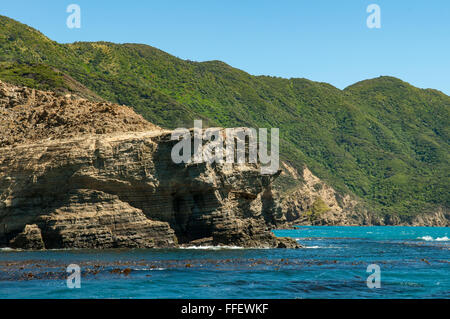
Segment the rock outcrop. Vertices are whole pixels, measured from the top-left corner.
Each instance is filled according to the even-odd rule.
[[[168,248],[180,245],[207,241],[215,245],[234,245],[248,247],[273,247],[298,248],[296,241],[288,238],[276,238],[270,230],[271,220],[271,184],[276,176],[261,175],[257,164],[175,164],[171,159],[171,150],[176,141],[171,141],[171,133],[147,122],[129,108],[108,103],[97,103],[58,96],[52,93],[11,86],[0,82],[0,224],[0,245],[29,249],[54,248],[107,248],[124,247],[147,248]]]
[[[340,225],[344,226],[355,225],[372,225],[382,223],[382,218],[371,213],[364,209],[358,200],[348,195],[342,195],[321,180],[316,176],[305,166],[300,175],[296,170],[286,163],[283,163],[284,172],[291,175],[294,178],[302,181],[301,186],[296,188],[278,201],[278,213],[273,213],[272,216],[278,216],[274,223],[277,228],[288,228],[297,225]]]
[[[434,211],[426,211],[421,214],[413,216],[393,215],[388,215],[382,216],[367,210],[360,200],[353,196],[341,194],[321,180],[316,176],[305,166],[300,174],[292,167],[287,163],[283,163],[283,174],[288,174],[293,178],[302,181],[300,186],[296,188],[291,192],[279,197],[273,203],[271,215],[273,218],[273,226],[277,228],[290,228],[296,225],[328,225],[351,226],[387,225],[432,226],[438,226],[445,227],[450,225],[450,216],[448,211],[442,208]],[[277,195],[270,194],[276,197]]]
[[[156,130],[160,128],[148,122],[130,108],[105,102],[97,103],[82,99],[75,98],[70,95],[61,96],[53,92],[48,92],[9,85],[0,81],[0,147],[28,143],[35,141],[65,139],[74,137],[100,135],[112,133]]]
[[[32,250],[39,250],[45,248],[44,243],[42,237],[41,231],[37,225],[33,224],[34,225],[26,225],[23,232],[17,235],[14,239],[10,241],[10,246],[13,248],[18,248]]]
[[[384,219],[384,225],[401,226],[415,226],[438,227],[450,227],[450,213],[442,208],[436,210],[425,212],[422,214],[414,216],[407,216],[402,218],[397,216],[390,216]]]

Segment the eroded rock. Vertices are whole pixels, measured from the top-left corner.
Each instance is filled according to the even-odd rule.
[[[175,164],[171,158],[171,151],[176,141],[171,141],[171,131],[163,130],[147,122],[128,108],[111,104],[72,100],[67,97],[58,97],[51,93],[12,87],[0,82],[0,86],[3,90],[0,111],[3,115],[1,124],[8,128],[0,133],[0,177],[0,245],[6,246],[24,230],[25,225],[35,225],[41,230],[42,240],[46,248],[55,248],[174,247],[204,238],[212,238],[213,245],[231,245],[249,247],[280,247],[280,242],[270,230],[271,210],[271,185],[275,176],[260,175],[260,166],[253,164]]]
[[[30,250],[40,250],[45,248],[45,246],[42,237],[41,231],[37,225],[33,224],[34,225],[26,225],[23,231],[10,241],[9,245],[13,248],[16,248]]]

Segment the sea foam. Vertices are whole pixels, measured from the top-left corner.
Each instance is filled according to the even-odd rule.
[[[441,237],[437,237],[435,240],[433,237],[429,236],[424,236],[422,237],[418,237],[418,239],[421,239],[427,241],[449,241],[449,238],[447,236]]]
[[[192,249],[207,250],[211,250],[230,249],[245,249],[244,247],[236,246],[219,246],[206,245],[202,246],[194,246],[180,247],[180,249]]]

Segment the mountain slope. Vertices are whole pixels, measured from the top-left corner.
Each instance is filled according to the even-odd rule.
[[[421,90],[395,78],[385,77],[359,82],[342,91],[328,84],[301,79],[287,79],[264,76],[253,76],[219,61],[195,62],[182,60],[150,46],[135,44],[115,44],[107,42],[60,44],[50,40],[36,30],[0,15],[0,61],[25,65],[43,65],[60,70],[103,98],[115,103],[130,105],[148,120],[163,127],[193,126],[193,119],[201,118],[207,121],[207,125],[263,127],[279,127],[281,136],[281,157],[301,173],[305,164],[319,177],[343,193],[352,193],[364,200],[371,210],[385,214],[409,215],[442,207],[447,210],[449,206],[449,137],[450,97],[436,90]],[[283,191],[295,188],[297,182],[285,176],[278,182]],[[0,79],[7,80],[8,72],[0,70]]]

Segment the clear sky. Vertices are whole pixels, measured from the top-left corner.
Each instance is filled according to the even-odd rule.
[[[285,0],[131,0],[125,1],[107,0],[19,0],[9,1],[3,0],[0,5],[0,13],[36,28],[52,39],[59,42],[90,41],[104,40],[119,43],[131,42],[148,44],[181,58],[198,61],[220,60],[254,75],[269,75],[285,77],[302,77],[317,81],[327,82],[339,88],[343,88],[360,80],[386,75],[398,77],[418,87],[439,89],[450,96],[450,0],[444,0]],[[81,6],[81,29],[70,29],[66,27],[67,6],[73,3]],[[381,9],[381,29],[369,29],[365,22],[369,15],[366,11],[368,4],[378,4]]]

